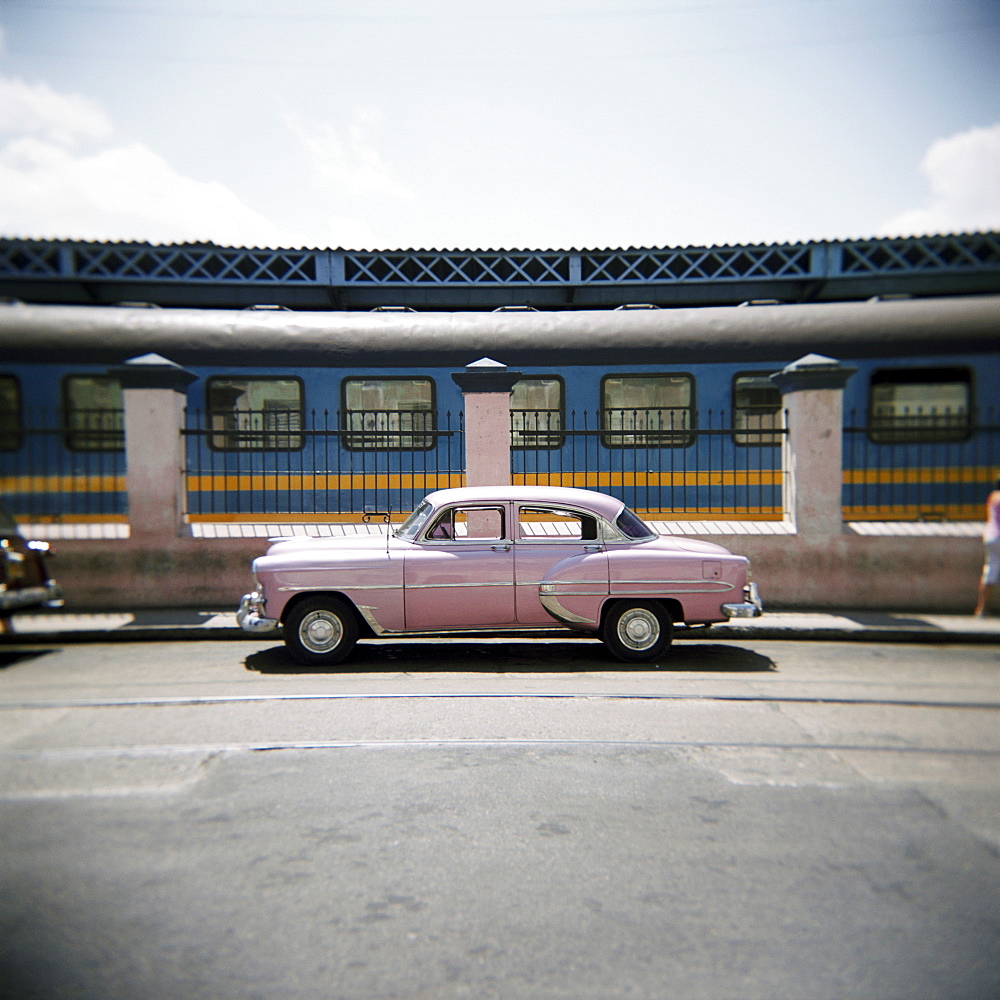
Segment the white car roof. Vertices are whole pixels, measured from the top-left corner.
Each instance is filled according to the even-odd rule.
[[[443,489],[427,495],[426,500],[436,507],[452,503],[499,501],[533,502],[578,507],[582,507],[613,521],[625,505],[621,501],[607,495],[593,491],[574,488],[531,486],[495,486],[491,487],[470,487]]]

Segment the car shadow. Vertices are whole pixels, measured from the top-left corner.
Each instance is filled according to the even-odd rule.
[[[410,639],[403,641],[360,642],[346,662],[333,666],[304,666],[293,660],[283,645],[250,653],[245,660],[246,670],[259,673],[314,675],[345,673],[447,673],[452,672],[492,674],[521,673],[574,673],[594,671],[751,673],[773,672],[778,669],[773,660],[755,651],[734,645],[686,641],[671,648],[654,662],[633,664],[617,661],[600,641],[587,639],[539,642],[525,641],[482,642],[450,640],[446,642]]]
[[[50,655],[57,650],[49,648],[31,649],[16,648],[18,649],[0,649],[0,670],[15,666]]]

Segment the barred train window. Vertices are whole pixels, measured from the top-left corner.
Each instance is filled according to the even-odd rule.
[[[20,386],[16,377],[7,375],[0,375],[0,450],[16,450],[21,447],[22,435],[22,424]]]
[[[515,384],[510,403],[512,428],[511,445],[516,448],[561,448],[565,439],[561,433],[564,419],[564,404],[563,381],[560,377],[528,377],[520,380]]]
[[[64,423],[67,448],[76,451],[124,451],[124,407],[121,383],[118,379],[105,376],[72,375],[66,377],[62,382]]]
[[[967,439],[971,431],[972,397],[972,380],[969,368],[957,367],[881,369],[872,374],[870,387],[868,432],[871,441],[879,443],[937,442],[960,441]]]
[[[694,378],[685,374],[607,376],[602,380],[601,395],[603,442],[608,447],[686,447],[694,442],[693,430],[696,425],[694,405]],[[606,431],[627,432],[610,434]]]
[[[342,384],[344,446],[351,450],[423,450],[435,447],[434,382],[427,378],[386,377],[345,379]]]
[[[772,445],[781,441],[781,434],[764,433],[781,427],[782,398],[780,390],[770,379],[767,372],[737,374],[733,381],[733,415],[734,443],[745,445]]]
[[[303,389],[300,379],[257,376],[238,378],[212,376],[207,382],[206,399],[210,431],[209,446],[215,450],[297,450],[303,448]]]

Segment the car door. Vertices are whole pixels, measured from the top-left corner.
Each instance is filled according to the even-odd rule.
[[[436,515],[405,555],[404,568],[404,596],[406,629],[425,630],[502,625],[515,623],[513,549],[508,529],[509,505],[498,503],[450,505]]]
[[[593,624],[598,620],[600,605],[608,594],[609,580],[608,558],[597,518],[590,513],[543,504],[519,504],[517,508],[517,525],[515,547],[515,599],[517,619],[520,624],[553,624],[553,617],[540,601],[542,583],[552,584],[547,600],[567,616],[562,621]]]

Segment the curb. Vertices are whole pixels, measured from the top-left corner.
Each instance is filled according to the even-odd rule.
[[[806,641],[947,644],[1000,644],[1000,618],[988,618],[890,613],[823,614],[803,612],[775,612],[756,619],[736,620],[706,628],[678,629],[674,639],[694,641],[699,639],[757,641]],[[280,640],[280,634],[252,636],[235,625],[235,613],[197,610],[151,610],[147,611],[71,614],[63,612],[14,615],[11,620],[12,629],[0,635],[0,644],[47,642],[108,642]],[[473,633],[426,633],[420,638],[467,639],[498,634],[496,630],[485,629]],[[573,638],[572,633],[541,631],[520,633],[520,638]]]

